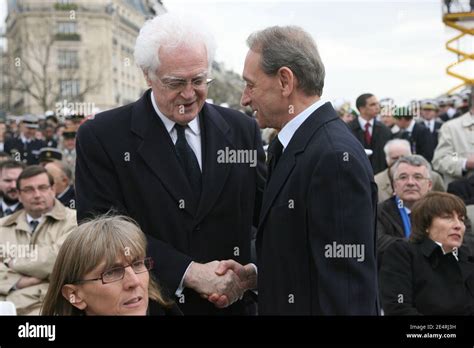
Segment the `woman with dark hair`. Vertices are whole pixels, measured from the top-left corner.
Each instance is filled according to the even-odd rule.
[[[180,311],[174,302],[164,298],[157,284],[149,272],[153,267],[153,260],[146,257],[146,237],[136,223],[130,218],[123,216],[102,216],[81,225],[71,232],[59,251],[50,279],[50,285],[44,301],[41,314],[48,315],[181,315]]]
[[[395,242],[389,247],[385,253],[380,272],[380,292],[382,304],[385,315],[474,315],[474,259],[469,254],[465,247],[461,247],[465,231],[464,221],[466,214],[466,207],[461,199],[451,194],[440,192],[432,192],[421,198],[412,208],[412,232],[408,242],[403,240]]]

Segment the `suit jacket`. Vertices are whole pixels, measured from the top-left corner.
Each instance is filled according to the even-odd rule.
[[[203,167],[201,201],[196,202],[190,185],[178,160],[173,143],[164,125],[150,103],[150,89],[137,102],[105,112],[86,122],[79,128],[76,147],[77,154],[76,173],[76,204],[79,221],[96,213],[104,213],[112,208],[118,212],[134,218],[148,237],[148,252],[155,260],[155,274],[169,296],[173,297],[191,260],[202,263],[216,260],[233,259],[242,264],[250,262],[252,223],[257,224],[265,174],[264,155],[259,128],[254,120],[236,111],[205,103],[200,115]],[[226,309],[220,310],[190,289],[185,289],[182,297],[175,299],[184,314],[245,314],[244,302],[240,301]],[[251,150],[258,160],[254,168],[247,163],[218,162],[219,151],[232,150]]]
[[[464,178],[451,182],[448,186],[447,192],[454,194],[459,197],[464,201],[466,205],[474,205],[474,176],[472,176],[468,178]]]
[[[383,149],[387,141],[388,141],[392,138],[392,134],[390,129],[380,122],[374,119],[374,125],[372,135],[371,144],[369,145],[365,143],[365,138],[364,136],[365,132],[360,126],[359,120],[357,118],[349,123],[349,126],[355,136],[363,146],[367,149],[371,149],[373,153],[369,158],[373,169],[374,175],[382,171],[387,168],[387,166]]]
[[[16,160],[20,160],[24,162],[28,165],[34,165],[39,163],[38,156],[41,148],[46,147],[46,143],[42,140],[36,139],[32,139],[29,143],[25,144],[22,141],[20,137],[7,139],[4,146],[4,151],[9,154],[12,158]]]
[[[375,214],[377,194],[371,167],[363,148],[351,133],[344,122],[340,120],[330,103],[325,103],[309,116],[297,130],[282,155],[266,186],[257,237],[259,314],[298,315],[376,315],[378,311],[375,248]],[[364,261],[356,261],[355,252],[347,257],[338,257],[335,250],[344,245],[365,245]]]
[[[429,129],[432,139],[432,143],[434,148],[436,148],[438,141],[439,131],[443,123],[436,120],[434,122],[434,128],[433,132],[427,127],[424,120],[422,121],[419,122],[419,123]]]
[[[22,203],[19,203],[13,213],[14,213],[22,209],[23,209],[23,207]],[[1,204],[0,205],[0,218],[5,216],[5,212],[4,212]],[[0,201],[1,202],[1,198]]]
[[[446,184],[456,179],[474,174],[474,170],[464,172],[462,166],[468,155],[474,153],[474,115],[467,113],[462,116],[443,124],[440,130],[438,146],[436,147],[432,163],[435,170],[443,174]]]
[[[412,243],[401,241],[394,243],[387,249],[380,274],[380,291],[383,310],[386,315],[474,315],[474,259],[461,247],[458,255],[459,261],[456,260],[452,253],[444,255],[439,245],[427,238],[420,243]]]
[[[71,209],[75,209],[76,208],[75,197],[75,193],[74,186],[70,185],[65,193],[60,196],[56,198],[65,206]]]
[[[395,196],[393,196],[388,199],[378,204],[377,215],[377,259],[379,270],[382,263],[383,257],[386,250],[392,243],[398,240],[405,240],[405,235],[403,223],[395,200]]]
[[[429,129],[423,125],[425,124],[415,123],[413,130],[410,134],[402,131],[396,134],[395,134],[394,138],[406,139],[410,142],[411,148],[413,154],[417,154],[423,156],[429,163],[432,160],[435,147],[433,141],[433,137]]]

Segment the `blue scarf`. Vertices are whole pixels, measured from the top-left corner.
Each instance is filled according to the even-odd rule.
[[[395,196],[395,201],[397,205],[398,210],[403,222],[405,237],[408,239],[411,233],[411,222],[409,217],[403,205],[403,203],[399,198],[398,196]]]

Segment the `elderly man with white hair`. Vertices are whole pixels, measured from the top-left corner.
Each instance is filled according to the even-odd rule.
[[[389,169],[400,157],[412,155],[410,144],[406,139],[392,139],[384,147],[384,151],[388,168],[381,172],[375,175],[375,181],[378,187],[378,201],[382,202],[393,196],[394,193]],[[442,177],[437,173],[431,170],[431,177],[433,182],[433,186],[432,190],[435,191],[445,192],[446,190]]]
[[[146,22],[137,39],[135,49],[135,61],[142,70],[149,89],[134,103],[98,114],[79,128],[77,139],[76,185],[77,211],[79,220],[113,209],[136,220],[148,239],[149,255],[155,259],[156,266],[153,271],[167,293],[172,294],[185,315],[238,315],[254,313],[255,303],[252,292],[247,292],[239,277],[231,269],[218,276],[216,272],[220,260],[232,259],[240,264],[250,264],[253,234],[252,225],[257,227],[265,174],[264,153],[259,129],[255,120],[237,111],[206,103],[215,48],[213,37],[204,29],[204,22],[167,13]]]

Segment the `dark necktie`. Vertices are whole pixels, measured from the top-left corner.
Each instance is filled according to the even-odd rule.
[[[13,212],[13,210],[9,208],[6,208],[4,212],[5,216],[8,216],[12,214]]]
[[[39,223],[40,222],[36,220],[32,220],[31,222],[30,220],[30,224],[32,231],[32,233],[34,233]]]
[[[175,146],[176,152],[181,165],[184,170],[193,191],[198,202],[201,194],[202,176],[198,161],[196,156],[194,152],[187,142],[185,135],[185,127],[179,124],[175,124],[175,128],[177,132],[177,140]]]
[[[372,135],[370,133],[370,129],[371,125],[368,121],[365,125],[365,129],[364,136],[365,142],[367,146],[370,146],[371,144]]]
[[[275,136],[275,137],[270,144],[267,151],[268,153],[268,169],[267,182],[269,182],[272,175],[282,154],[283,149],[283,145],[281,143],[278,138],[278,136]]]

